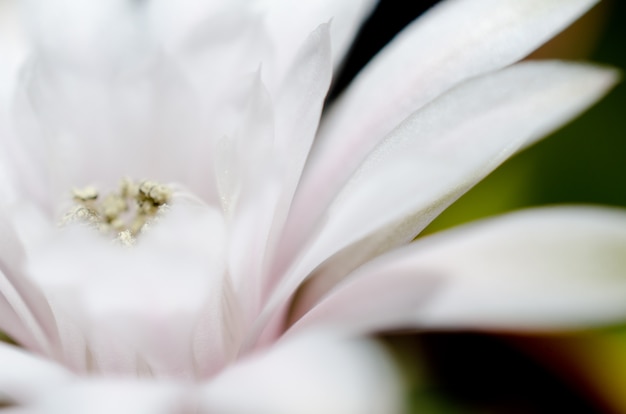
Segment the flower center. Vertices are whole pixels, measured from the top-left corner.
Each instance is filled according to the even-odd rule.
[[[168,187],[153,181],[145,181],[135,182],[129,179],[123,179],[118,189],[105,195],[101,195],[95,187],[90,186],[80,189],[73,189],[73,199],[76,204],[62,219],[61,224],[65,225],[74,222],[80,222],[96,229],[100,232],[107,235],[113,235],[117,241],[124,245],[129,246],[135,244],[137,237],[168,208],[168,203],[171,197],[171,191]]]

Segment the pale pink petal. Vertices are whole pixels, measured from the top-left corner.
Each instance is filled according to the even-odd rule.
[[[149,33],[142,24],[143,12],[141,3],[122,0],[95,0],[87,2],[79,0],[27,0],[23,2],[25,20],[28,26],[30,36],[40,58],[48,64],[56,66],[61,65],[77,66],[99,72],[111,71],[129,65],[129,61],[136,64],[147,57],[154,47]]]
[[[194,336],[199,324],[209,323],[202,317],[203,311],[215,311],[219,307],[224,281],[224,227],[220,213],[201,205],[174,204],[172,208],[139,237],[136,246],[130,248],[117,245],[91,229],[74,226],[63,228],[59,234],[31,258],[28,269],[30,274],[45,291],[56,312],[63,318],[78,326],[85,336],[88,351],[84,369],[109,373],[165,375],[181,377],[195,376],[193,348]],[[211,328],[213,335],[212,340],[219,341],[226,329],[221,323],[226,323],[216,311]],[[206,309],[208,301],[212,307]]]
[[[316,29],[306,40],[300,48],[279,89],[275,98],[276,126],[276,145],[279,156],[283,156],[288,159],[286,183],[286,196],[289,203],[300,177],[308,153],[316,133],[324,101],[329,88],[332,75],[329,24],[323,24]]]
[[[271,98],[258,77],[255,84],[242,124],[234,138],[227,137],[221,141],[216,154],[217,177],[224,209],[232,215],[231,242],[229,268],[237,291],[245,294],[244,301],[250,321],[259,311],[262,289],[266,287],[263,278],[277,238],[285,220],[294,191],[316,130],[323,102],[329,86],[331,74],[328,25],[324,24],[311,34],[300,50],[293,65],[276,95],[273,108]]]
[[[68,382],[72,379],[72,375],[61,366],[45,360],[16,347],[0,342],[0,406],[4,403],[23,403],[36,399],[40,394],[50,392]]]
[[[382,257],[354,272],[348,279],[333,290],[292,328],[294,332],[314,326],[332,327],[352,334],[399,328],[445,328],[548,329],[579,328],[597,324],[622,322],[626,319],[626,213],[617,209],[582,207],[562,207],[523,211],[469,225],[422,239]]]
[[[240,2],[230,2],[226,5],[203,1],[201,5],[190,8],[166,1],[152,3],[156,15],[153,19],[160,20],[167,25],[177,26],[174,30],[181,33],[173,34],[179,40],[165,41],[165,47],[168,53],[175,57],[177,62],[191,81],[209,110],[220,114],[224,111],[221,106],[233,99],[232,95],[238,90],[238,85],[242,77],[258,71],[259,67],[263,66],[263,81],[271,87],[276,80],[271,49],[271,40],[264,26],[263,19],[259,14]],[[222,115],[212,116],[211,123],[223,123]],[[175,21],[180,18],[186,20],[190,19],[197,23],[182,24]],[[199,2],[196,0],[186,0],[186,2]],[[207,8],[212,10],[193,10]],[[213,113],[205,111],[206,116]],[[161,34],[161,30],[157,30],[157,35]]]
[[[224,277],[221,289],[212,289],[193,334],[192,342],[195,373],[196,378],[208,378],[235,360],[238,355],[243,337],[245,318],[245,309],[242,302],[245,298],[241,293],[235,291],[229,277]]]
[[[323,105],[330,83],[332,74],[330,41],[328,29],[328,25],[324,24],[312,33],[301,48],[276,97],[275,106],[276,121],[275,164],[285,164],[281,176],[282,193],[272,216],[273,226],[268,244],[269,254],[273,253],[287,217],[295,191],[301,176],[307,156],[316,133]],[[264,296],[268,292],[275,280],[264,281]],[[281,255],[280,249],[276,254]]]
[[[31,24],[36,53],[23,72],[15,107],[15,125],[20,137],[14,139],[15,169],[19,169],[28,154],[32,165],[26,164],[26,170],[38,171],[39,179],[34,186],[37,197],[58,202],[59,196],[73,187],[91,184],[114,185],[112,181],[124,176],[143,177],[164,181],[175,180],[186,183],[197,194],[208,200],[217,200],[212,180],[207,180],[213,169],[210,162],[212,148],[205,108],[201,105],[204,91],[196,91],[177,61],[163,52],[148,28],[146,2],[131,2],[124,0],[82,2],[75,0],[28,0],[25,16]],[[180,137],[185,137],[187,145],[181,145]],[[48,191],[43,197],[37,193]]]
[[[213,23],[219,23],[211,19],[215,16],[229,13],[243,15],[247,12],[245,3],[240,1],[214,0],[210,1],[202,0],[180,0],[174,3],[167,0],[151,0],[147,5],[150,22],[156,35],[164,46],[175,50],[179,48],[205,26],[209,26]]]
[[[57,201],[73,187],[94,184],[113,187],[122,176],[145,177],[163,182],[175,180],[186,183],[197,194],[210,201],[214,196],[213,182],[204,178],[213,174],[210,159],[211,141],[206,138],[201,115],[196,107],[197,97],[182,73],[178,71],[173,62],[162,56],[155,55],[149,63],[138,68],[127,66],[114,76],[93,71],[49,65],[40,59],[31,62],[23,74],[15,109],[15,124],[19,135],[16,145],[28,153],[35,168],[40,168],[40,186],[47,189],[49,202]],[[179,142],[182,136],[194,144],[192,152]],[[25,168],[16,164],[15,169]]]
[[[0,56],[2,56],[2,63],[0,66],[0,108],[4,111],[12,96],[17,70],[26,57],[27,51],[27,43],[20,22],[17,10],[18,6],[17,0],[5,0],[0,3]]]
[[[48,355],[54,355],[58,349],[58,334],[54,317],[46,299],[40,289],[27,278],[22,267],[26,264],[26,257],[22,245],[13,227],[4,217],[0,215],[0,324],[0,328],[10,334],[23,345]]]
[[[492,74],[469,81],[455,88],[411,116],[390,134],[369,156],[329,208],[322,230],[296,268],[300,276],[291,282],[295,285],[317,266],[325,262],[316,277],[320,279],[317,294],[309,299],[314,302],[319,294],[368,259],[399,244],[409,242],[439,213],[514,153],[549,133],[578,114],[602,96],[616,81],[615,71],[587,65],[552,62],[525,62]],[[347,247],[334,258],[328,257]]]
[[[340,64],[360,25],[376,4],[376,0],[359,0],[345,1],[323,0],[310,0],[293,2],[289,0],[259,0],[259,9],[267,13],[267,28],[275,44],[276,64],[276,69],[279,74],[286,72],[298,50],[309,34],[321,23],[331,22],[332,57],[336,64]]]
[[[9,134],[12,134],[10,116],[10,105],[17,83],[18,69],[25,59],[27,52],[27,43],[22,29],[17,11],[18,5],[17,0],[0,1],[0,54],[1,58],[0,71],[0,142],[5,143]],[[14,199],[17,191],[14,184],[15,174],[8,166],[10,157],[3,151],[0,155],[0,199],[4,203]]]
[[[261,185],[245,199],[243,199],[235,220],[231,225],[228,258],[229,272],[232,277],[235,290],[240,298],[245,309],[246,321],[251,322],[256,316],[261,305],[261,298],[263,283],[262,277],[266,267],[265,262],[269,235],[272,230],[273,221],[276,210],[276,204],[281,194],[280,180],[276,177],[268,177],[271,178]]]
[[[166,382],[156,382],[120,379],[112,380],[83,379],[45,395],[24,408],[40,414],[113,414],[177,414],[189,412],[193,409],[193,398],[188,398],[181,386]]]
[[[274,147],[275,143],[274,110],[270,96],[258,73],[252,83],[246,107],[242,110],[241,123],[233,137],[226,137],[221,141],[215,154],[216,173],[222,206],[229,221],[228,270],[233,282],[233,287],[242,300],[245,311],[246,319],[250,319],[256,314],[260,298],[260,279],[268,236],[272,223],[277,201],[280,195],[280,178],[277,173],[284,161],[276,159]]]
[[[401,413],[402,389],[392,363],[382,349],[372,342],[339,340],[331,336],[310,333],[279,344],[267,351],[252,356],[231,367],[207,384],[203,391],[202,406],[207,412],[238,414],[312,414],[325,413],[358,414]]]
[[[407,28],[366,67],[325,117],[296,199],[288,244],[297,243],[299,234],[308,232],[325,207],[359,164],[381,139],[410,114],[459,82],[487,72],[499,69],[520,59],[564,28],[594,4],[597,0],[458,0],[441,2]]]

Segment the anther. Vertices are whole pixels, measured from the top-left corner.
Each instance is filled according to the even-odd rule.
[[[73,190],[73,199],[79,204],[65,215],[61,222],[62,226],[71,222],[79,221],[98,229],[101,233],[108,234],[114,232],[116,240],[127,247],[135,244],[137,235],[145,230],[151,222],[155,220],[160,213],[165,210],[171,197],[171,189],[154,181],[143,181],[138,184],[125,177],[120,184],[118,191],[107,194],[103,199],[99,199],[99,192],[93,187],[87,187]]]

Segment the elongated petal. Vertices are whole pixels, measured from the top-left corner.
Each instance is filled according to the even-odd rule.
[[[404,31],[367,66],[326,116],[304,177],[297,200],[290,236],[297,238],[303,228],[308,230],[332,198],[359,164],[381,139],[409,115],[459,82],[487,72],[499,69],[520,59],[564,28],[594,4],[597,0],[457,0],[442,2],[417,20]],[[294,240],[290,239],[286,245],[294,244]]]
[[[72,375],[61,366],[35,356],[13,346],[0,342],[0,396],[0,406],[4,403],[22,403],[34,400],[41,394],[45,392],[51,392],[58,387],[72,379]]]
[[[24,33],[19,23],[19,17],[17,12],[18,2],[14,0],[4,1],[0,2],[0,56],[2,56],[2,63],[0,66],[0,107],[3,111],[10,99],[15,84],[16,74],[18,68],[25,58],[27,51],[27,47]]]
[[[295,191],[301,176],[307,156],[316,133],[324,100],[329,88],[332,74],[331,59],[331,49],[328,24],[322,24],[309,37],[298,53],[293,65],[287,73],[276,100],[276,125],[275,164],[284,164],[281,180],[282,191],[273,215],[273,228],[268,242],[270,258],[285,224]],[[275,280],[264,281],[264,295],[268,292]],[[279,250],[275,253],[280,256],[283,251]]]
[[[174,3],[164,0],[151,0],[148,4],[148,15],[155,34],[163,45],[168,48],[178,48],[199,32],[202,27],[218,23],[217,21],[211,21],[213,16],[220,15],[230,11],[240,14],[246,14],[241,2],[235,1],[230,2],[223,0],[216,1],[192,0],[181,0]]]
[[[50,392],[32,404],[26,406],[25,409],[42,414],[82,414],[86,413],[103,414],[119,413],[124,414],[176,414],[187,411],[192,409],[192,402],[185,399],[185,394],[181,387],[167,382],[153,382],[122,379],[112,380],[101,380],[83,379],[54,392]]]
[[[306,40],[299,50],[293,64],[290,68],[276,98],[276,145],[280,155],[284,155],[288,160],[286,183],[286,193],[289,203],[299,179],[308,153],[316,133],[324,100],[328,91],[332,75],[331,58],[331,40],[328,23],[318,27]]]
[[[373,0],[336,1],[330,0],[310,0],[294,2],[287,0],[260,0],[260,9],[267,12],[267,27],[275,43],[277,66],[278,72],[284,72],[291,64],[300,46],[309,34],[321,23],[332,21],[331,32],[333,60],[339,64],[351,43],[361,23],[377,3]]]
[[[16,128],[19,134],[14,143],[16,156],[9,154],[16,170],[22,168],[38,172],[39,179],[25,183],[32,193],[49,192],[43,195],[35,194],[49,202],[72,187],[98,182],[112,185],[111,176],[149,177],[163,181],[176,180],[187,183],[195,192],[206,199],[217,199],[211,180],[204,179],[212,173],[209,156],[213,142],[207,138],[206,114],[199,104],[200,99],[180,65],[158,47],[145,21],[147,2],[134,2],[123,0],[83,2],[74,0],[27,0],[25,4],[36,52],[22,73],[15,105]],[[197,155],[190,153],[179,139],[184,136]]]
[[[108,71],[118,69],[122,66],[127,66],[130,62],[137,63],[148,56],[154,47],[151,43],[150,33],[142,26],[143,4],[140,2],[132,2],[124,0],[103,1],[99,0],[84,2],[77,0],[28,0],[23,2],[25,9],[24,14],[30,30],[30,36],[39,53],[47,63],[54,66],[70,64],[96,71]]]
[[[175,203],[171,210],[141,235],[136,246],[129,248],[118,246],[93,230],[79,226],[65,228],[46,246],[31,256],[28,272],[46,292],[58,314],[80,328],[86,339],[88,351],[83,370],[114,374],[145,374],[187,377],[194,375],[194,360],[199,357],[193,353],[193,344],[203,345],[195,333],[199,329],[211,330],[211,342],[220,343],[227,328],[222,325],[227,320],[222,313],[222,291],[224,284],[224,230],[221,215],[208,207]],[[215,318],[203,318],[203,312],[210,312]],[[214,355],[217,359],[222,349],[213,348]]]
[[[525,329],[533,330],[586,327],[593,324],[626,321],[626,211],[604,208],[564,207],[538,209],[519,212],[473,224],[426,238],[382,257],[357,271],[333,291],[294,326],[294,331],[307,327],[321,325],[344,329],[351,334],[406,327],[424,328],[429,327]]]
[[[411,240],[439,213],[514,153],[555,129],[594,102],[615,82],[616,76],[613,71],[592,66],[557,62],[525,62],[486,76],[472,80],[454,89],[410,117],[389,135],[370,155],[331,206],[322,232],[309,251],[310,255],[321,254],[301,276],[327,260],[320,272],[321,283],[328,286],[368,259],[397,245]],[[353,245],[328,261],[328,253]]]
[[[165,182],[173,180],[184,182],[197,194],[207,199],[215,198],[213,182],[204,178],[212,174],[210,152],[212,144],[203,134],[205,130],[196,105],[196,94],[172,61],[161,55],[155,55],[149,63],[140,68],[124,67],[118,77],[73,67],[50,67],[41,60],[32,61],[23,73],[15,108],[16,127],[19,134],[18,144],[29,157],[34,169],[39,169],[40,186],[48,191],[47,201],[59,201],[59,195],[67,193],[68,188],[97,183],[111,186],[122,176],[147,177]],[[191,153],[179,140],[184,136],[195,150]],[[25,168],[15,164],[16,171]]]
[[[275,158],[275,114],[270,95],[261,79],[260,73],[256,74],[252,83],[249,99],[242,117],[242,121],[234,137],[225,137],[218,147],[215,162],[218,168],[216,172],[221,193],[222,206],[229,220],[228,272],[232,278],[234,289],[242,300],[246,319],[252,319],[258,310],[261,288],[261,279],[266,246],[281,188],[281,178],[278,173],[285,160]],[[255,231],[249,232],[252,227]]]
[[[322,107],[330,82],[331,73],[328,25],[323,24],[309,36],[299,52],[276,96],[274,105],[261,79],[257,76],[252,96],[256,96],[248,106],[249,115],[244,117],[241,130],[234,139],[226,138],[220,143],[216,157],[218,183],[226,183],[218,187],[232,190],[223,192],[221,196],[225,209],[232,214],[231,244],[229,266],[236,290],[246,297],[244,301],[250,320],[258,314],[262,294],[265,287],[266,262],[272,258],[272,249],[285,221],[292,197],[312,141],[315,135]]]
[[[19,23],[19,17],[17,11],[17,1],[12,0],[0,2],[0,55],[2,60],[0,66],[0,143],[4,143],[11,132],[10,119],[10,103],[17,84],[17,73],[27,54],[27,47],[25,36]],[[12,171],[7,168],[8,162],[6,153],[0,154],[0,200],[4,203],[15,198],[15,193]]]
[[[400,413],[402,399],[400,386],[392,365],[382,350],[371,342],[359,341],[344,341],[323,335],[309,334],[277,345],[268,351],[251,357],[227,370],[208,384],[203,391],[202,406],[208,412],[239,414],[285,414],[330,413],[355,414]]]
[[[36,285],[25,276],[23,269],[26,259],[21,243],[13,227],[4,217],[0,216],[0,309],[1,313],[0,318],[0,329],[4,330],[11,335],[23,345],[43,353],[50,355],[54,354],[58,343],[58,334],[55,320],[46,298]]]

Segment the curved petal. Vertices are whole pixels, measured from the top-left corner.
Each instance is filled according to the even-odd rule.
[[[586,207],[559,207],[523,211],[468,225],[419,240],[406,247],[383,256],[353,273],[348,279],[333,290],[292,328],[294,332],[313,326],[333,327],[353,334],[390,329],[412,327],[527,329],[535,330],[548,329],[579,328],[600,323],[612,323],[626,320],[626,212],[622,210]]]
[[[0,142],[4,143],[10,132],[10,104],[17,84],[18,70],[26,57],[27,47],[24,33],[22,32],[17,11],[17,0],[0,1],[0,55],[2,59],[0,66]],[[3,204],[15,197],[14,178],[7,168],[9,161],[4,151],[0,155],[0,199]]]
[[[239,414],[287,414],[330,413],[357,414],[400,413],[403,396],[400,384],[392,363],[382,349],[371,342],[340,340],[331,336],[310,333],[276,345],[266,352],[262,352],[236,364],[208,383],[204,389],[201,406],[208,412]]]
[[[306,158],[316,133],[319,122],[323,104],[329,88],[332,76],[331,59],[331,40],[328,24],[322,24],[308,37],[299,50],[292,65],[287,72],[284,80],[276,97],[276,144],[279,154],[285,156],[288,160],[286,183],[286,197],[289,203],[302,172]]]
[[[19,17],[17,11],[18,4],[17,0],[0,1],[0,54],[2,57],[2,63],[0,66],[0,106],[3,112],[11,97],[15,83],[17,70],[25,58],[27,51],[25,36],[20,25]]]
[[[331,60],[331,49],[328,24],[322,24],[309,37],[300,50],[292,66],[287,73],[276,99],[276,121],[275,164],[285,164],[281,176],[281,193],[272,216],[273,225],[268,244],[268,259],[283,261],[282,250],[274,251],[287,218],[294,194],[302,173],[307,156],[316,133],[324,101],[330,85],[332,73]],[[270,272],[268,281],[264,281],[263,294],[267,295],[275,281]],[[271,257],[274,252],[278,257]]]
[[[277,172],[285,161],[275,156],[275,113],[271,98],[258,72],[252,83],[246,108],[242,112],[241,123],[233,137],[224,137],[219,144],[215,153],[216,175],[223,209],[229,220],[228,261],[228,271],[232,279],[234,289],[241,300],[246,321],[251,320],[258,311],[262,283],[261,279],[266,247],[281,189],[281,178]]]
[[[472,77],[502,68],[522,58],[564,28],[594,4],[598,0],[454,0],[441,2],[407,28],[366,67],[325,117],[317,140],[310,157],[296,201],[287,246],[302,242],[298,239],[304,227],[306,233],[320,216],[323,210],[361,162],[380,140],[408,116],[453,86]]]
[[[55,355],[59,344],[56,322],[48,303],[42,292],[25,274],[22,268],[27,260],[20,241],[13,227],[4,216],[0,216],[0,327],[12,336],[23,345],[48,355]]]
[[[49,67],[38,54],[23,71],[15,106],[16,146],[27,154],[28,166],[39,172],[40,187],[49,193],[41,197],[49,204],[59,200],[60,196],[73,187],[95,184],[113,186],[120,177],[148,177],[162,182],[175,181],[185,182],[197,194],[209,200],[216,199],[212,181],[204,178],[213,174],[210,161],[211,141],[206,138],[204,124],[198,111],[196,94],[183,74],[179,72],[174,62],[162,55],[152,55],[151,61],[137,69],[127,65],[114,75],[71,67]],[[23,159],[17,159],[13,168],[18,171],[25,168],[17,163]],[[185,137],[185,145],[181,145],[181,137]]]
[[[84,2],[73,0],[27,0],[26,17],[30,23],[35,52],[22,74],[15,105],[15,124],[19,136],[14,139],[10,160],[16,170],[23,168],[22,163],[28,163],[26,170],[38,171],[38,179],[29,179],[30,196],[51,203],[71,187],[97,183],[111,185],[111,177],[148,177],[162,181],[178,180],[186,183],[197,194],[209,200],[218,201],[213,182],[204,178],[212,175],[211,154],[212,147],[205,107],[200,105],[204,98],[203,91],[196,91],[178,61],[161,50],[149,27],[146,7],[148,3],[122,0]],[[181,145],[181,137],[185,137],[185,145]]]
[[[207,207],[177,203],[175,198],[172,208],[140,236],[135,246],[127,247],[116,245],[92,229],[77,225],[61,229],[58,235],[30,257],[28,272],[46,293],[58,314],[80,328],[85,337],[88,349],[83,369],[107,374],[160,375],[191,377],[195,375],[195,358],[193,344],[202,345],[202,339],[195,336],[197,331],[210,323],[211,340],[219,344],[229,327],[222,326],[221,302],[224,280],[224,227],[221,214]],[[212,318],[202,318],[204,312],[212,312]],[[215,355],[223,351],[213,347]]]
[[[147,5],[150,22],[156,35],[161,43],[167,48],[179,48],[185,43],[204,26],[208,26],[215,22],[211,21],[212,17],[222,15],[229,12],[233,12],[241,15],[246,14],[247,10],[243,6],[245,2],[239,1],[214,0],[210,1],[200,0],[180,0],[175,3],[165,0],[151,0]]]
[[[43,393],[52,392],[58,387],[72,380],[73,376],[61,366],[45,360],[16,347],[0,342],[0,396],[0,407],[4,403],[24,403],[34,400]]]
[[[411,116],[389,135],[369,156],[329,208],[323,229],[298,265],[300,274],[298,284],[306,274],[325,261],[316,276],[322,285],[330,286],[349,272],[372,257],[400,244],[409,242],[439,213],[513,154],[568,121],[601,97],[616,81],[615,71],[587,65],[552,62],[524,62],[495,73],[469,81],[455,88]],[[334,258],[327,258],[345,248]]]
[[[83,379],[74,383],[47,394],[33,403],[25,406],[25,410],[32,410],[37,413],[46,414],[82,414],[86,413],[101,414],[119,413],[124,414],[174,414],[189,411],[193,405],[192,397],[187,399],[182,387],[166,382],[155,382],[120,379],[114,380],[99,380]]]
[[[215,163],[218,168],[216,172],[224,208],[232,218],[229,267],[237,292],[244,292],[249,321],[256,316],[260,307],[261,295],[267,287],[264,279],[267,263],[271,259],[276,238],[281,230],[310,146],[316,131],[322,106],[330,83],[331,72],[328,24],[323,24],[311,34],[300,50],[276,96],[272,107],[272,101],[260,78],[256,79],[249,104],[239,133],[232,138],[224,138],[217,148]]]
[[[116,71],[132,62],[136,64],[151,54],[155,46],[148,31],[142,25],[144,2],[134,2],[123,0],[113,0],[109,1],[97,0],[86,2],[78,0],[27,0],[23,2],[25,20],[28,25],[30,37],[40,56],[48,65],[57,66],[71,65],[89,69],[98,73]]]
[[[275,44],[276,64],[278,73],[285,73],[291,64],[300,46],[311,32],[321,24],[331,21],[331,34],[333,62],[340,64],[362,22],[375,6],[376,0],[335,1],[331,0],[310,0],[294,2],[287,0],[259,0],[259,8],[267,14],[267,28]]]

